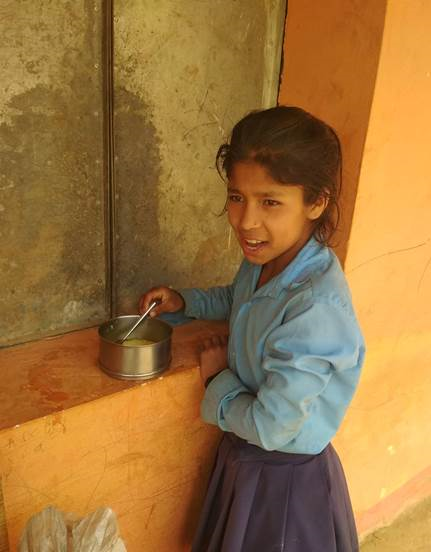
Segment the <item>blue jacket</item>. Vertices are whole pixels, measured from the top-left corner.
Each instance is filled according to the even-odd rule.
[[[343,272],[335,254],[312,238],[289,265],[277,276],[255,291],[262,267],[243,260],[232,285],[207,289],[188,289],[180,291],[185,300],[185,314],[190,317],[204,319],[230,319],[230,335],[228,349],[228,368],[219,373],[208,385],[201,406],[201,412],[203,419],[264,449],[295,453],[314,454],[321,452],[330,441],[339,427],[357,386],[365,351],[363,338],[352,306],[350,292]]]

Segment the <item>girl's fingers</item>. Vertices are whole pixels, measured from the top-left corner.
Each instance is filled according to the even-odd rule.
[[[157,299],[161,301],[161,304],[153,308],[149,316],[154,316],[160,313],[163,304],[165,299],[163,289],[159,288],[153,288],[148,291],[140,298],[139,305],[139,310],[141,314],[145,312],[153,301]]]
[[[211,348],[213,345],[211,338],[206,338],[202,343],[202,350],[212,349]]]
[[[212,336],[211,337],[211,342],[214,347],[220,347],[221,345],[221,341],[219,336],[218,335],[214,335]]]
[[[154,317],[165,312],[177,312],[185,307],[184,299],[180,294],[171,288],[161,286],[163,287],[155,287],[151,289],[143,295],[139,303],[140,312],[143,313],[156,298],[161,303],[151,310],[150,316]]]
[[[224,347],[225,346],[228,344],[228,337],[227,335],[223,335],[219,337],[221,338],[221,343]]]
[[[225,347],[227,345],[228,341],[228,336],[224,335],[213,335],[208,338],[204,339],[202,343],[200,345],[200,352],[210,349],[215,348]]]

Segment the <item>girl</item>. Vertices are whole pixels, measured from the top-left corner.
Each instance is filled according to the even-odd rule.
[[[206,387],[200,413],[206,422],[217,425],[224,430],[193,545],[194,551],[358,551],[358,544],[353,514],[341,464],[330,442],[340,425],[357,385],[364,354],[364,343],[352,306],[348,286],[337,258],[327,245],[337,222],[341,156],[340,143],[334,131],[327,125],[300,108],[282,106],[251,113],[234,126],[230,142],[221,146],[217,155],[217,168],[227,176],[227,214],[245,257],[231,286],[177,291],[164,287],[151,288],[140,300],[140,310],[145,310],[154,297],[162,301],[153,314],[182,311],[189,317],[208,319],[230,319],[229,344],[222,336],[206,341],[200,356],[202,380]]]

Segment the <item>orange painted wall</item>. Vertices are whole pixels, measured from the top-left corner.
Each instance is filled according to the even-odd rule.
[[[429,41],[430,3],[425,0],[406,2],[392,0],[388,4],[380,62],[359,182],[357,199],[345,267],[357,305],[368,346],[368,356],[361,387],[349,419],[347,430],[355,441],[364,445],[358,452],[356,462],[363,467],[361,474],[368,475],[368,486],[359,486],[356,492],[357,507],[362,510],[386,497],[430,465],[430,133],[430,48]],[[365,451],[367,445],[373,446],[373,459]]]
[[[283,72],[279,96],[279,104],[301,106],[331,124],[337,131],[342,143],[344,158],[340,232],[336,237],[337,245],[335,249],[342,261],[345,257],[355,200],[362,155],[368,124],[368,120],[373,96],[385,15],[386,2],[381,0],[326,0],[322,2],[311,0],[289,0],[288,5],[285,35]]]
[[[65,513],[73,513],[80,518],[102,506],[110,506],[117,516],[120,532],[128,551],[188,551],[197,522],[217,442],[221,439],[218,429],[204,424],[199,417],[199,405],[202,389],[198,370],[190,368],[120,392],[0,431],[0,465],[9,551],[16,551],[22,531],[30,517],[50,505],[54,505]]]
[[[284,51],[285,62],[279,103],[299,104],[333,124],[342,138],[346,165],[345,186],[351,187],[343,207],[354,208],[349,238],[345,230],[346,247],[341,249],[356,308],[367,343],[367,356],[359,389],[335,442],[345,466],[360,533],[387,522],[409,504],[430,493],[430,126],[430,43],[430,6],[427,0],[377,2],[373,1],[331,0],[321,3],[310,0],[291,0],[289,4]],[[376,74],[364,58],[368,50],[377,61]],[[336,77],[339,94],[331,94]],[[312,84],[312,75],[317,72],[317,81]],[[301,45],[314,43],[304,51]]]

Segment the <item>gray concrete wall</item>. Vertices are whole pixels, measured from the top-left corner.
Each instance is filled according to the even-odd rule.
[[[114,5],[114,153],[115,215],[113,259],[114,312],[136,312],[138,298],[147,288],[160,282],[176,286],[206,286],[230,282],[239,261],[239,252],[224,216],[217,217],[224,205],[225,189],[214,168],[214,157],[220,143],[226,139],[234,123],[248,111],[276,103],[286,0],[115,0]],[[95,324],[109,317],[108,244],[105,165],[103,65],[103,23],[102,0],[19,1],[0,4],[0,17],[2,86],[0,92],[0,346]]]
[[[101,1],[81,0],[46,1],[18,0],[0,3],[0,71],[2,78],[0,95],[0,345],[10,344],[38,336],[93,323],[106,318],[105,293],[105,269],[103,165],[103,120],[101,52]]]
[[[230,282],[240,259],[235,239],[227,224],[225,216],[218,217],[225,203],[225,186],[214,169],[215,154],[219,146],[227,137],[234,123],[250,110],[276,103],[285,8],[285,1],[253,0],[157,0],[118,0],[115,4],[115,159],[117,240],[115,246],[115,311],[120,312],[135,311],[139,295],[149,287],[161,283],[175,286],[206,286]]]

